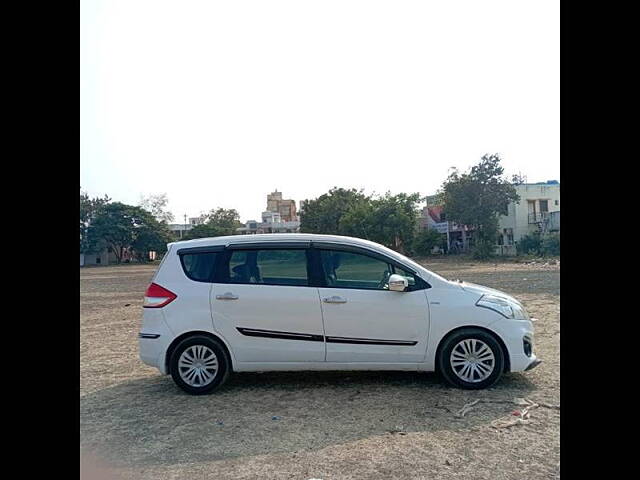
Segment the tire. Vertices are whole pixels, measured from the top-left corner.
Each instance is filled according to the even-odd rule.
[[[211,393],[222,385],[228,378],[230,371],[230,361],[224,349],[218,341],[203,335],[194,335],[181,340],[171,354],[169,365],[170,373],[175,383],[184,391],[193,395],[199,395]],[[192,364],[195,368],[188,366]]]
[[[450,385],[464,389],[474,390],[487,388],[495,384],[503,373],[505,362],[503,349],[493,335],[483,330],[475,328],[465,328],[457,331],[445,339],[441,346],[437,359],[438,371]]]

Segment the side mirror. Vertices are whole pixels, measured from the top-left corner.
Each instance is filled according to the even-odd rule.
[[[397,274],[393,274],[389,277],[388,282],[389,290],[394,291],[398,291],[400,292],[405,291],[408,286],[408,280],[403,276]]]

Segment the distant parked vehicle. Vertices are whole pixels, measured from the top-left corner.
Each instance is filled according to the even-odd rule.
[[[438,371],[449,384],[466,389],[480,389],[494,384],[504,372],[527,371],[540,363],[533,351],[533,323],[520,302],[502,292],[472,284],[448,281],[404,256],[373,242],[348,237],[304,234],[268,234],[262,235],[218,237],[171,243],[145,295],[142,327],[139,337],[140,356],[143,362],[171,375],[178,386],[190,394],[208,393],[222,385],[231,372],[299,370],[381,370]]]

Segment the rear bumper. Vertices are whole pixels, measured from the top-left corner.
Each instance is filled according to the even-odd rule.
[[[140,334],[138,339],[139,351],[139,355],[142,362],[149,366],[157,368],[164,374],[166,369],[164,362],[164,353],[166,349],[165,342],[166,344],[166,337],[159,336],[156,338],[152,338],[148,336],[142,336],[146,334]]]
[[[162,315],[161,309],[144,309],[142,328],[138,336],[139,356],[142,362],[149,366],[157,368],[163,374],[167,374],[165,359],[166,351],[174,336],[167,326]]]

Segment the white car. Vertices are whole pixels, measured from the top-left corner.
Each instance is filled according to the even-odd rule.
[[[448,281],[404,256],[376,243],[351,237],[305,234],[267,234],[209,238],[171,243],[145,295],[143,320],[139,340],[140,357],[143,362],[171,375],[178,386],[190,394],[208,393],[220,386],[232,372],[315,370],[380,370],[437,371],[452,385],[468,389],[480,389],[494,384],[504,372],[527,371],[540,363],[533,352],[533,323],[520,302],[502,292],[472,284]]]

